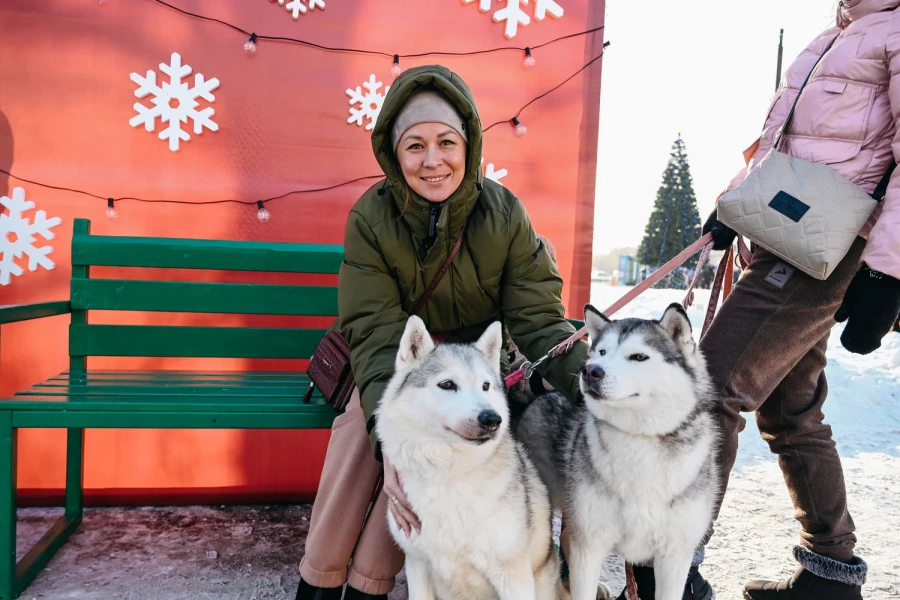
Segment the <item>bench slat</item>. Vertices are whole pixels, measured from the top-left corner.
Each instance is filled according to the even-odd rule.
[[[274,243],[265,242],[171,238],[153,238],[118,236],[97,236],[75,233],[72,242],[72,264],[76,266],[111,266],[172,268],[307,273],[338,273],[343,257],[343,247],[339,245]]]
[[[307,389],[308,385],[279,386],[235,385],[209,383],[205,385],[152,383],[148,385],[100,385],[94,384],[83,386],[49,385],[39,384],[16,394],[26,396],[124,396],[128,397],[159,396],[182,396],[288,398],[300,400]]]
[[[0,401],[0,410],[27,411],[81,411],[112,412],[126,410],[140,412],[166,411],[199,412],[214,414],[229,412],[258,413],[281,413],[302,412],[317,406],[324,406],[334,412],[320,397],[306,405],[298,398],[276,397],[266,397],[253,395],[219,396],[206,397],[193,395],[138,396],[122,395],[117,396],[83,395],[18,395]]]
[[[281,386],[288,385],[305,385],[310,380],[303,372],[295,375],[280,377],[231,377],[223,375],[195,376],[186,375],[157,377],[150,374],[132,376],[94,375],[90,374],[86,377],[71,376],[60,376],[52,377],[40,385],[138,385],[157,384],[161,385],[178,384],[227,384],[231,385],[252,384]]]
[[[121,310],[142,311],[290,315],[337,316],[337,288],[324,286],[305,286],[183,282],[101,279],[72,279],[71,298],[73,308],[84,310]]]
[[[309,358],[327,330],[321,329],[249,328],[234,327],[158,326],[111,325],[71,325],[69,342],[70,356],[184,357],[243,358],[269,358],[298,359]]]
[[[295,410],[290,412],[254,413],[212,413],[208,410],[193,412],[170,411],[150,412],[135,412],[128,406],[123,406],[117,411],[96,412],[98,411],[22,410],[12,413],[12,426],[19,428],[42,428],[46,427],[75,428],[140,428],[175,429],[330,429],[337,414],[329,405],[304,405],[304,410]]]
[[[253,371],[179,370],[170,370],[93,370],[85,372],[76,372],[64,371],[53,379],[67,379],[104,378],[165,378],[169,377],[178,378],[222,378],[273,379],[306,378],[306,374],[301,371]]]

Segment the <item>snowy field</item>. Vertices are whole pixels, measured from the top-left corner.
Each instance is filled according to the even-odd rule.
[[[298,577],[297,569],[308,524],[309,505],[290,507],[193,507],[141,509],[88,509],[84,524],[21,598],[27,599],[154,600],[293,600]],[[880,350],[867,356],[850,355],[839,346],[841,325],[836,326],[829,347],[829,397],[825,405],[826,420],[832,425],[845,470],[851,511],[857,526],[858,552],[870,565],[869,581],[863,592],[867,600],[900,599],[900,547],[895,536],[900,529],[900,334],[889,334]],[[795,570],[790,551],[798,539],[798,525],[793,519],[793,510],[775,458],[760,439],[752,415],[741,437],[741,448],[703,571],[712,582],[721,600],[740,600],[742,583],[755,577],[780,578]],[[651,290],[615,316],[658,317],[669,303],[682,300],[680,291]],[[20,510],[20,553],[46,530],[57,512],[41,509]],[[602,311],[628,289],[595,283],[591,301]],[[689,312],[698,335],[709,293],[700,289]],[[610,559],[605,575],[615,589],[622,587],[622,563]],[[398,584],[390,600],[406,600],[405,587]]]

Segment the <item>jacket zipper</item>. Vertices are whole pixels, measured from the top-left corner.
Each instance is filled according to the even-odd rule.
[[[440,206],[432,204],[430,207],[429,223],[427,236],[424,241],[424,250],[423,255],[427,256],[428,252],[434,244],[437,232],[437,223],[440,213]]]
[[[458,307],[454,272],[453,274],[452,262],[448,267],[450,279],[451,293],[451,297],[453,308],[453,312],[457,329],[461,329],[461,323],[458,311]],[[448,235],[446,237],[447,241],[446,243],[447,257],[452,249],[452,244],[455,243],[455,239],[451,243],[449,232],[449,223],[448,221],[447,226]]]

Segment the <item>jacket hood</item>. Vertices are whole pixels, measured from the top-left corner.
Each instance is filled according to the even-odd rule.
[[[432,89],[441,92],[455,107],[464,120],[468,135],[466,169],[460,186],[444,203],[438,223],[439,230],[446,230],[451,238],[455,239],[472,210],[479,196],[483,178],[481,166],[482,152],[482,126],[471,91],[460,77],[445,67],[438,65],[427,65],[406,70],[394,80],[385,98],[372,134],[372,145],[375,156],[386,177],[383,187],[389,187],[391,196],[414,233],[422,237],[427,236],[429,213],[433,204],[416,194],[407,184],[400,170],[391,143],[391,132],[394,119],[409,98],[415,93],[424,89]],[[405,207],[407,196],[409,200],[409,206]]]
[[[844,28],[854,21],[873,13],[897,9],[900,4],[900,0],[841,0],[837,7],[836,23],[839,27]]]

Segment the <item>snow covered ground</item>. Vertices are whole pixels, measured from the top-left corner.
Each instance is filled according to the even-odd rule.
[[[21,598],[27,599],[154,600],[234,600],[293,599],[298,577],[296,566],[300,558],[309,516],[309,505],[294,507],[193,507],[138,509],[88,509],[84,524]],[[881,349],[868,356],[850,355],[839,346],[841,325],[836,326],[830,343],[827,373],[830,391],[824,410],[843,459],[851,510],[858,529],[858,553],[870,564],[869,582],[864,591],[867,600],[886,600],[900,597],[900,545],[895,537],[900,530],[900,334],[889,334]],[[722,600],[740,600],[742,584],[752,577],[784,577],[795,569],[790,550],[798,539],[798,525],[776,461],[758,435],[752,415],[741,437],[741,448],[704,568]],[[669,303],[682,300],[680,291],[651,290],[615,316],[658,317]],[[42,509],[20,510],[20,553],[48,528],[56,512]],[[602,311],[627,290],[595,282],[591,301]],[[705,312],[708,292],[699,290],[689,314],[698,333]],[[606,575],[614,588],[622,586],[622,563],[610,559]],[[399,584],[390,600],[406,600],[405,588]]]

